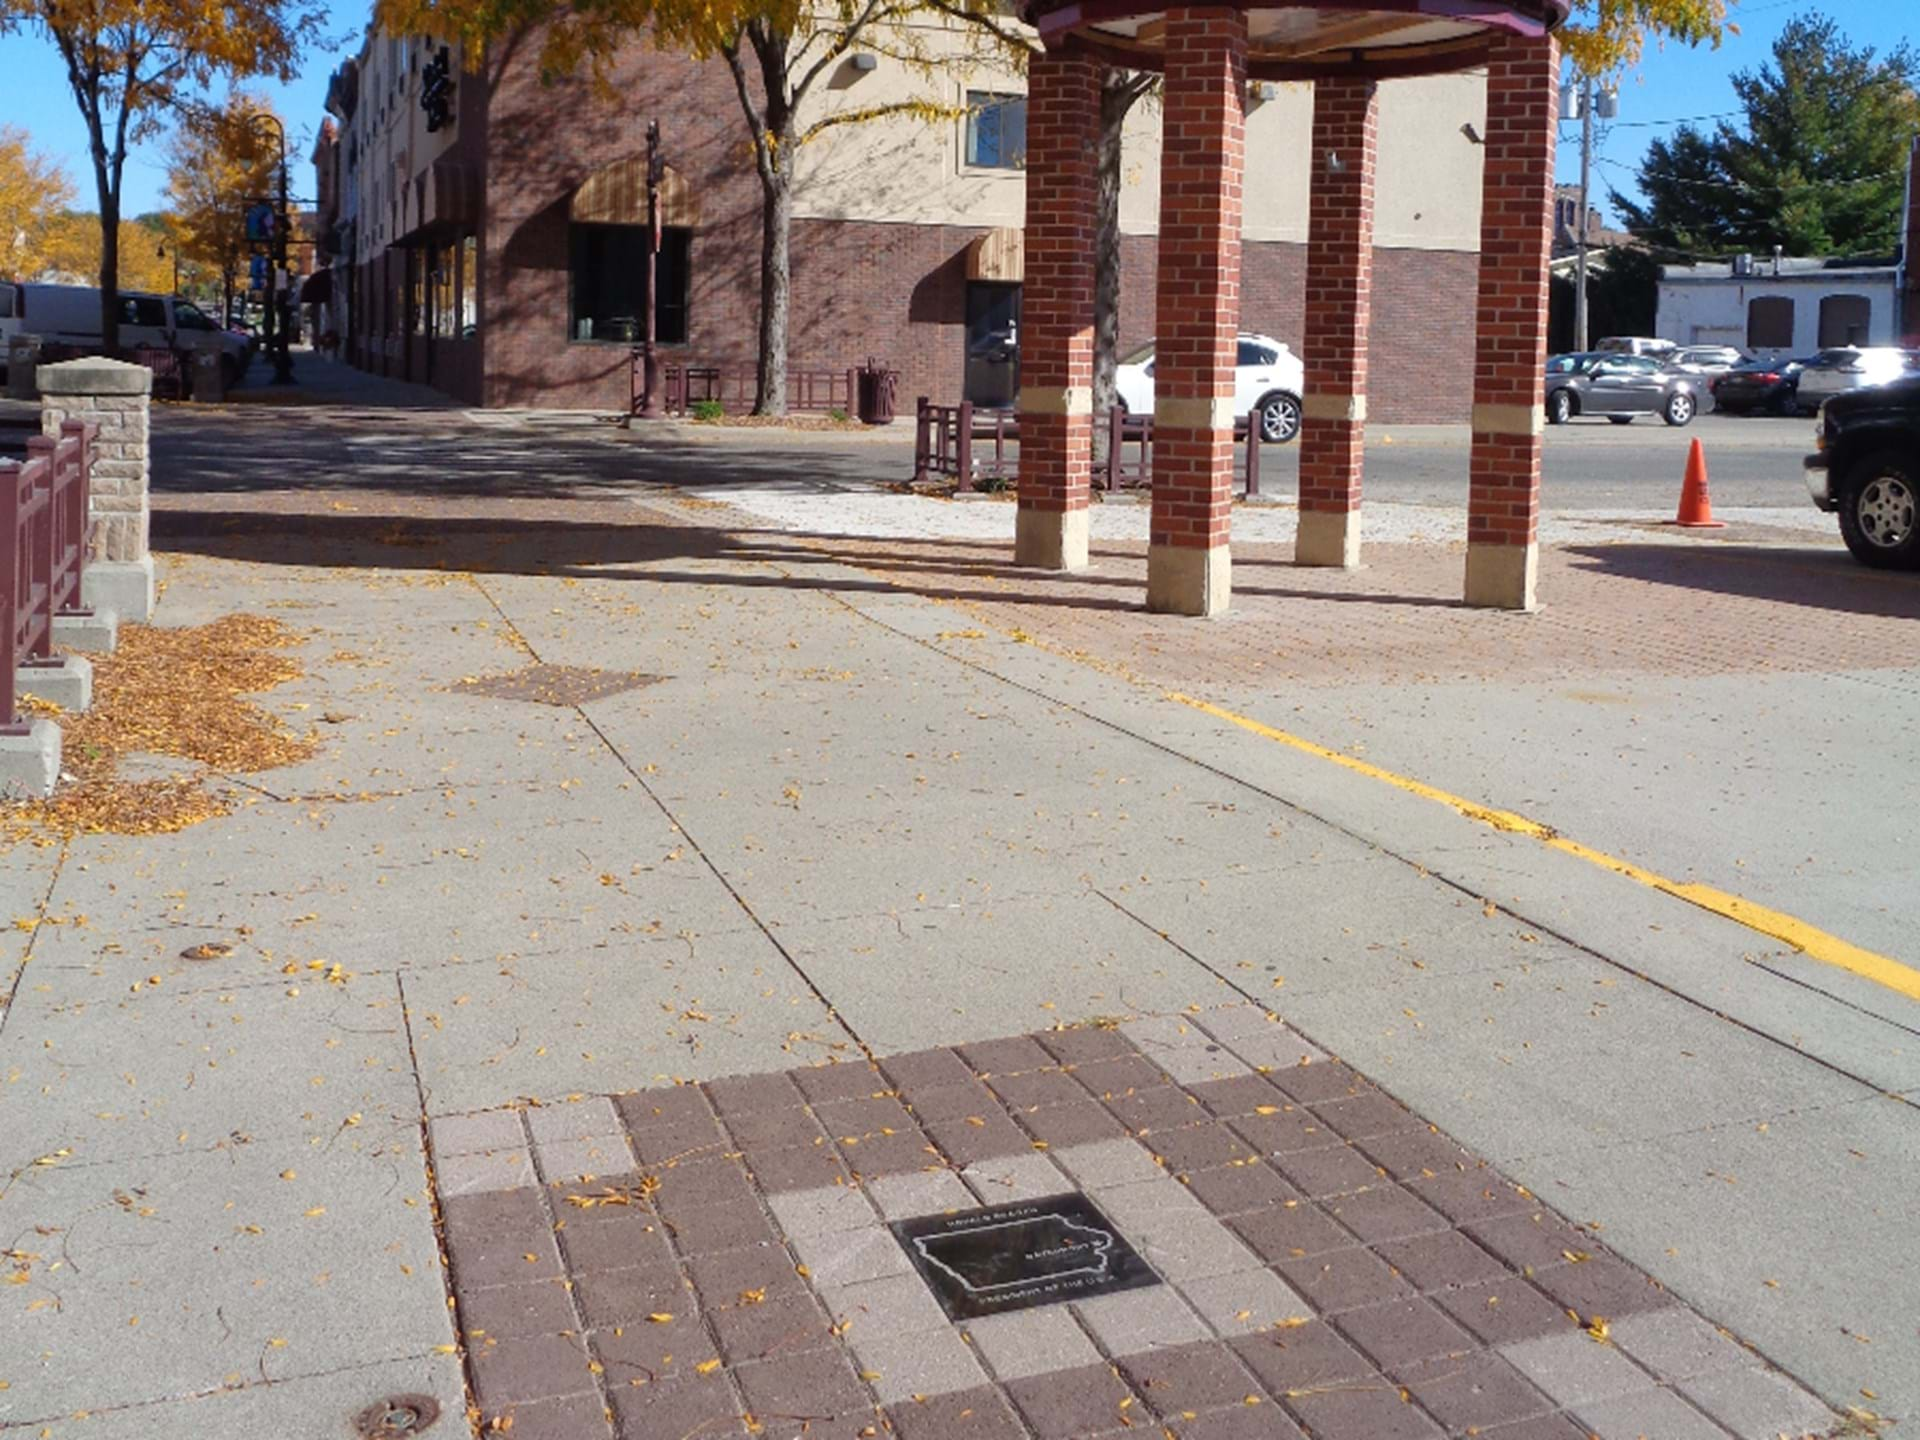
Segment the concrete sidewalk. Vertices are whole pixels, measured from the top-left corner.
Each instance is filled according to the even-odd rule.
[[[383,1396],[427,1396],[455,1434],[470,1403],[565,1400],[511,1434],[605,1434],[610,1391],[490,1382],[487,1336],[552,1337],[531,1373],[572,1375],[580,1326],[649,1338],[648,1308],[475,1322],[470,1293],[556,1274],[552,1233],[587,1174],[658,1179],[678,1149],[644,1150],[652,1102],[626,1101],[617,1132],[593,1098],[841,1062],[860,1096],[907,1091],[885,1059],[1086,1024],[1274,1009],[1309,1051],[1353,1065],[1352,1093],[1279,1093],[1378,1165],[1385,1194],[1420,1185],[1316,1108],[1380,1088],[1411,1113],[1464,1147],[1445,1162],[1504,1174],[1582,1229],[1578,1248],[1607,1263],[1538,1282],[1462,1228],[1500,1217],[1438,1210],[1446,1234],[1581,1316],[1696,1310],[1749,1346],[1691,1372],[1655,1340],[1572,1346],[1565,1361],[1492,1350],[1554,1335],[1447,1342],[1522,1373],[1509,1438],[1577,1435],[1540,1417],[1563,1410],[1604,1435],[1762,1437],[1826,1427],[1780,1370],[1833,1406],[1901,1416],[1920,1408],[1920,1289],[1911,1270],[1920,1014],[1806,978],[1739,926],[1285,747],[835,559],[807,569],[716,544],[716,506],[662,499],[624,509],[556,564],[556,526],[531,506],[439,539],[395,526],[337,541],[266,522],[167,560],[163,624],[254,610],[303,628],[305,675],[263,703],[326,743],[313,761],[256,776],[214,777],[236,813],[169,837],[80,836],[64,847],[15,846],[0,863],[16,926],[0,971],[0,1235],[15,1279],[0,1295],[0,1429],[55,1436],[343,1435]],[[1292,1418],[1335,1437],[1466,1433],[1439,1399],[1328,1420],[1302,1371],[1252,1369],[1245,1398],[1170,1408],[1095,1317],[1063,1353],[1119,1366],[1143,1407],[1178,1435],[1283,1435]],[[1095,1435],[1094,1424],[1022,1385],[978,1342],[1001,1430],[928,1414],[859,1371],[809,1433]],[[1275,1243],[1274,1254],[1212,1273],[1283,1278],[1312,1324],[1367,1353],[1366,1385],[1431,1357],[1376,1350]],[[688,1244],[674,1243],[699,1317],[745,1403],[778,1378],[731,1348]],[[1350,1207],[1285,1168],[1277,1140],[1256,1156],[1335,1227],[1329,1253],[1377,1256]],[[1186,1286],[1166,1344],[1232,1347],[1201,1297]],[[1553,1288],[1604,1270],[1620,1285],[1660,1285],[1658,1305]],[[463,1258],[458,1210],[498,1219],[494,1244]],[[808,1224],[774,1208],[781,1230],[739,1240],[805,1250]],[[544,1194],[546,1238],[521,1250],[524,1195]],[[1077,1114],[1125,1094],[1068,1076]],[[679,1434],[613,1405],[625,1436]],[[975,1074],[1057,1070],[1067,1056],[1023,1066],[977,1060]],[[854,1194],[878,1194],[835,1129]],[[935,1172],[971,1164],[936,1134]],[[1188,1178],[1245,1158],[1173,1163]],[[1204,1083],[1158,1055],[1170,1087]],[[1392,1285],[1362,1306],[1413,1303]],[[778,1189],[753,1170],[751,1207]],[[1154,1132],[1114,1117],[1129,1146]]]

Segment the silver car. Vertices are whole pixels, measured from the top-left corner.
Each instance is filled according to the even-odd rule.
[[[1808,413],[1816,411],[1827,398],[1853,390],[1886,384],[1920,370],[1920,353],[1891,347],[1858,348],[1842,347],[1822,351],[1800,373],[1798,385],[1798,403]]]

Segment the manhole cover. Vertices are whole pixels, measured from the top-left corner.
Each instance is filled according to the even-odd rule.
[[[398,1440],[419,1434],[434,1424],[440,1416],[440,1405],[433,1398],[420,1395],[402,1395],[385,1398],[361,1411],[355,1420],[356,1434],[367,1440]]]
[[[574,706],[659,682],[666,677],[638,672],[614,671],[558,665],[539,664],[501,675],[464,678],[450,688],[455,692],[558,706]]]
[[[950,1319],[961,1320],[1158,1284],[1159,1278],[1085,1195],[1069,1194],[1025,1202],[1015,1202],[973,1211],[896,1222],[892,1227],[915,1267],[932,1289]]]

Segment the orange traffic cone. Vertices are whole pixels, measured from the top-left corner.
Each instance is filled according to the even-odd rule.
[[[1725,528],[1725,522],[1716,521],[1712,515],[1707,468],[1703,445],[1699,438],[1694,438],[1691,445],[1677,517],[1672,523],[1686,528]]]

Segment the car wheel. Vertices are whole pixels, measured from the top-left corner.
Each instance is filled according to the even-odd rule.
[[[1615,425],[1630,425],[1637,417],[1633,415],[1608,415],[1609,422]]]
[[[1547,398],[1546,407],[1547,418],[1550,424],[1560,425],[1568,423],[1574,413],[1574,403],[1570,392],[1565,389],[1560,389],[1551,393]]]
[[[1692,394],[1682,391],[1671,395],[1667,400],[1662,412],[1662,417],[1669,426],[1684,427],[1692,421],[1697,411],[1697,402]]]
[[[1874,568],[1920,569],[1920,464],[1896,451],[1884,451],[1869,456],[1849,470],[1839,510],[1842,537],[1855,558]]]
[[[1301,405],[1299,399],[1281,392],[1264,398],[1256,408],[1262,443],[1285,444],[1297,439],[1301,426]]]
[[[1771,415],[1784,418],[1798,413],[1797,395],[1788,391],[1781,391],[1773,396],[1767,403],[1766,408]]]

